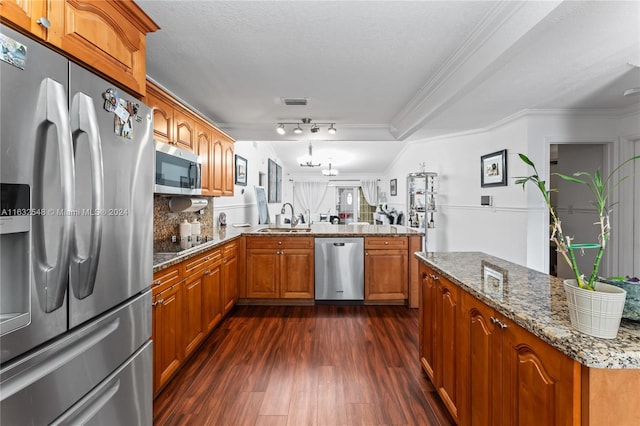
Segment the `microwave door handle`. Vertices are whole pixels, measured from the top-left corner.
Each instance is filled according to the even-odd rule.
[[[33,215],[33,225],[32,242],[34,255],[32,259],[38,297],[45,312],[51,312],[62,306],[66,292],[67,276],[69,264],[73,216],[63,212],[70,212],[74,206],[74,167],[73,150],[67,106],[67,96],[65,88],[59,83],[46,77],[40,85],[36,115],[38,123],[35,145],[33,185],[33,197],[34,209],[43,210],[44,180],[43,174],[46,145],[51,142],[47,140],[47,130],[53,125],[57,132],[58,161],[61,189],[61,202],[63,211],[58,238],[57,257],[55,263],[50,265],[45,246],[44,215]]]
[[[78,252],[77,240],[78,236],[75,231],[72,240],[72,251],[69,270],[70,284],[76,298],[83,299],[92,294],[94,288],[101,248],[101,242],[103,225],[104,195],[104,176],[100,134],[93,99],[83,93],[76,93],[73,98],[71,109],[71,127],[76,149],[80,134],[85,133],[88,139],[91,173],[92,201],[91,206],[91,226],[88,256],[83,258]]]
[[[195,189],[197,186],[197,163],[193,162],[189,162],[189,183],[190,189]],[[195,169],[195,172],[191,171]]]

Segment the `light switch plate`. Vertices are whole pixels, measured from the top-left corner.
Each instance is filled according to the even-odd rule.
[[[481,196],[481,205],[484,206],[492,206],[492,196],[486,195],[485,196]]]

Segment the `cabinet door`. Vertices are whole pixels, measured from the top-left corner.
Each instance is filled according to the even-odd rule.
[[[224,192],[224,175],[225,171],[224,164],[224,148],[220,133],[215,131],[214,131],[212,136],[213,140],[212,155],[212,159],[209,166],[213,168],[212,176],[212,180],[210,184],[212,194],[216,196],[221,196]]]
[[[406,250],[365,250],[365,300],[398,300],[407,299],[408,295],[407,285],[408,267],[408,255]]]
[[[419,343],[420,359],[424,370],[432,382],[434,382],[434,366],[435,336],[435,320],[436,316],[435,312],[436,306],[435,302],[436,298],[436,288],[433,271],[422,265],[420,267],[420,275],[421,279],[420,288],[419,323]]]
[[[177,370],[184,357],[184,348],[182,330],[182,283],[173,286],[156,296],[154,300],[153,317],[153,327],[155,331],[155,337],[153,349],[154,367],[154,394],[160,389]]]
[[[147,94],[144,101],[153,109],[154,140],[166,143],[173,143],[173,105],[164,98],[161,94],[157,93],[152,85],[147,85]]]
[[[224,314],[228,313],[229,311],[234,305],[238,298],[238,267],[237,246],[233,242],[234,247],[232,252],[227,252],[223,261],[223,308]]]
[[[189,150],[196,153],[196,135],[195,126],[196,118],[191,114],[185,110],[175,105],[173,112],[174,122],[174,143],[183,149]]]
[[[284,249],[280,251],[281,272],[280,275],[280,298],[286,298],[309,299],[314,299],[314,250],[310,249]]]
[[[571,425],[580,423],[580,364],[568,357],[506,318],[501,317],[499,321],[507,327],[500,330],[502,336],[504,379],[503,390],[500,398],[504,408],[504,425]]]
[[[184,326],[185,357],[195,350],[204,337],[202,306],[203,293],[202,295],[204,270],[197,278],[193,278],[186,282],[184,286],[185,298],[185,308],[183,316],[185,321]]]
[[[247,275],[247,298],[279,298],[279,293],[280,269],[279,262],[279,250],[275,249],[248,249],[246,261]]]
[[[47,13],[46,0],[2,0],[0,3],[0,13],[2,17],[13,23],[23,29],[42,39],[46,37],[46,31],[37,21],[42,17],[46,17]]]
[[[437,283],[436,296],[436,340],[434,357],[436,362],[435,379],[435,386],[452,416],[457,421],[457,400],[458,370],[456,362],[458,356],[457,349],[459,306],[459,288],[444,278],[436,275],[435,279]]]
[[[489,426],[502,424],[501,414],[502,400],[496,396],[501,394],[502,373],[501,362],[501,341],[500,330],[496,329],[492,320],[495,314],[494,310],[467,293],[462,291],[461,304],[460,345],[459,349],[460,355],[460,387],[460,401],[458,405],[459,425]]]
[[[209,332],[221,321],[223,314],[222,279],[222,263],[219,261],[212,265],[204,272],[202,284],[202,303],[203,325],[205,332]]]
[[[234,145],[233,141],[226,139],[223,144],[223,171],[222,194],[224,196],[233,196],[234,192]]]
[[[200,157],[202,161],[201,177],[202,191],[202,196],[212,196],[213,194],[211,185],[212,179],[212,171],[211,162],[213,158],[211,128],[199,121],[196,124],[197,153]]]
[[[51,26],[47,31],[47,41],[126,87],[138,95],[144,95],[146,88],[146,33],[159,29],[132,0],[119,2],[82,0],[48,1],[48,16]]]

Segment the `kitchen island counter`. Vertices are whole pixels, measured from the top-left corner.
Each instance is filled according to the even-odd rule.
[[[623,319],[617,337],[613,339],[595,338],[579,332],[571,327],[562,280],[552,276],[479,252],[471,252],[429,253],[419,252],[414,255],[421,261],[464,290],[513,321],[528,331],[586,367],[602,369],[640,369],[640,323]],[[503,284],[494,286],[484,282],[487,267],[490,273],[497,272],[503,274]]]

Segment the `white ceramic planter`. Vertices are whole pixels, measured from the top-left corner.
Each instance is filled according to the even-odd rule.
[[[572,326],[581,332],[596,337],[611,339],[616,338],[621,319],[626,297],[626,291],[621,288],[601,282],[596,282],[596,291],[580,288],[574,278],[570,280],[564,280],[564,285]]]

